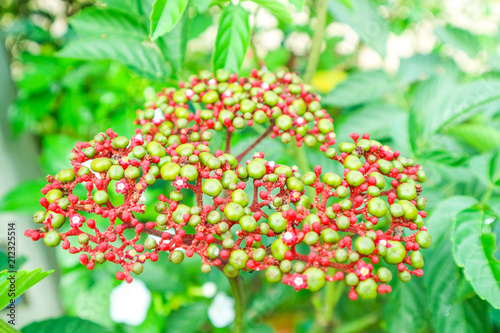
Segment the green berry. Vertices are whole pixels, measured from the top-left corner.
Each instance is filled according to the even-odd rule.
[[[105,172],[111,167],[112,163],[110,159],[108,158],[97,158],[93,160],[91,164],[91,169],[96,172]]]
[[[223,187],[220,181],[216,179],[208,179],[206,180],[205,180],[202,186],[202,192],[207,195],[214,197],[218,196],[222,191]]]
[[[387,249],[387,253],[384,257],[384,259],[388,264],[392,264],[394,265],[398,264],[402,262],[406,255],[406,251],[404,246],[403,246],[401,242],[397,241],[388,241],[387,243],[391,245],[391,247]]]
[[[58,199],[62,198],[63,195],[61,190],[57,189],[52,189],[46,194],[46,198],[49,203],[53,203]]]
[[[228,220],[233,221],[239,221],[239,219],[245,215],[244,209],[241,205],[237,203],[231,202],[226,205],[224,209],[224,213]]]
[[[356,187],[354,186],[358,186],[364,183],[365,179],[362,173],[358,171],[354,170],[349,172],[346,174],[346,179],[349,184],[350,185]]]
[[[377,272],[377,276],[378,276],[381,282],[386,283],[390,282],[392,279],[392,273],[388,268],[384,267],[380,267]]]
[[[420,246],[420,247],[424,249],[428,248],[431,244],[432,242],[432,238],[430,234],[426,231],[421,231],[416,234],[416,241]]]
[[[273,242],[271,246],[271,250],[273,257],[280,261],[284,259],[284,256],[286,252],[290,250],[290,247],[283,242],[282,239],[278,238]]]
[[[348,252],[344,249],[337,249],[335,253],[335,258],[337,262],[342,263],[346,261],[348,257]]]
[[[93,195],[93,201],[97,204],[102,204],[106,203],[109,199],[109,197],[108,193],[102,190],[98,190],[100,191],[96,191]]]
[[[415,251],[410,254],[410,258],[412,266],[416,268],[422,268],[424,265],[424,260],[422,255],[421,252],[417,251]]]
[[[274,266],[270,266],[266,269],[265,274],[267,282],[271,283],[275,283],[280,282],[282,277],[282,273],[280,269],[278,267]]]
[[[281,212],[278,212],[274,213],[269,216],[268,223],[271,229],[276,233],[280,233],[286,230],[287,222],[285,218],[283,216]]]
[[[367,279],[363,281],[362,281],[357,285],[356,290],[356,291],[361,298],[367,300],[376,298],[377,294],[377,283],[372,279]]]
[[[178,250],[176,250],[171,253],[170,258],[173,263],[178,264],[182,263],[182,262],[184,259],[184,253]]]
[[[248,215],[244,215],[239,221],[239,223],[243,231],[250,232],[256,231],[255,230],[257,226],[257,223],[254,217]]]
[[[229,257],[229,262],[234,268],[238,269],[242,269],[246,267],[246,264],[249,258],[247,254],[244,250],[239,249],[239,250],[232,251]]]
[[[314,245],[318,242],[319,238],[318,234],[312,231],[306,234],[303,241],[308,245]]]
[[[326,229],[321,232],[321,236],[324,242],[332,244],[337,244],[340,239],[339,233],[331,229]]]
[[[178,175],[179,175],[181,167],[175,163],[171,162],[169,162],[162,166],[160,171],[161,175],[161,176],[164,180],[171,181],[175,180]]]
[[[238,189],[237,188],[231,195],[233,203],[234,202],[241,205],[241,206],[246,207],[249,203],[249,197],[244,190]]]
[[[54,247],[60,244],[61,238],[60,234],[57,231],[53,230],[45,234],[44,239],[44,243],[49,247]]]
[[[318,123],[318,128],[322,133],[327,134],[333,131],[334,127],[333,122],[331,119],[320,119]]]
[[[417,195],[415,186],[413,184],[405,183],[401,183],[397,188],[397,194],[399,199],[410,200],[411,200],[415,199]]]
[[[314,292],[319,290],[323,288],[325,284],[325,274],[322,270],[315,267],[311,267],[304,272],[305,273],[303,274],[307,276],[307,281],[308,289]]]
[[[59,180],[62,182],[70,182],[75,180],[75,173],[73,169],[64,169],[59,172]]]
[[[247,165],[248,175],[253,178],[256,179],[261,179],[266,173],[266,167],[263,161],[261,160],[254,160]]]
[[[372,254],[375,249],[375,245],[372,239],[371,239],[367,237],[358,237],[355,242],[355,246],[357,251],[361,254],[365,255],[369,255]]]
[[[362,168],[363,164],[359,158],[357,156],[353,155],[348,155],[350,156],[347,156],[344,163],[344,167],[351,170],[358,170],[361,166]]]
[[[387,206],[385,202],[381,199],[377,197],[370,199],[367,204],[368,211],[370,214],[379,218],[384,216],[387,212]]]
[[[348,286],[354,286],[358,285],[359,281],[359,279],[357,275],[353,273],[348,273],[345,278],[345,281]]]
[[[406,270],[401,272],[400,271],[399,276],[398,274],[400,280],[405,283],[410,281],[411,279],[411,274],[407,271]]]
[[[323,182],[326,184],[335,188],[341,185],[342,181],[342,178],[338,175],[335,173],[331,172],[327,172],[323,177]]]
[[[173,213],[172,215],[172,219],[175,223],[179,224],[184,222],[184,216],[185,214],[189,214],[190,210],[190,206],[189,208],[188,206],[183,204],[179,204],[176,209]]]
[[[123,178],[124,172],[123,168],[119,165],[113,165],[109,168],[108,173],[109,177],[113,180],[120,180]]]

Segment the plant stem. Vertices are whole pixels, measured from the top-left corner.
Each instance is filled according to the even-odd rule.
[[[243,326],[244,320],[243,322],[244,304],[244,296],[242,283],[242,279],[238,276],[234,278],[228,278],[231,287],[232,295],[235,301],[235,309],[234,332],[237,333],[243,333]]]
[[[323,40],[324,32],[326,26],[327,12],[327,0],[316,0],[316,16],[317,20],[313,37],[312,42],[311,48],[308,59],[308,62],[305,75],[304,76],[304,80],[306,83],[310,83],[316,71],[319,62],[319,58],[321,54],[321,49]]]
[[[225,153],[230,154],[230,150],[231,146],[230,145],[232,134],[232,132],[227,129],[226,134],[225,152]]]
[[[256,141],[252,143],[252,144],[236,157],[237,161],[239,162],[251,151],[264,139],[271,133],[274,126],[274,120],[272,120],[270,125],[265,132],[260,135],[256,140]]]

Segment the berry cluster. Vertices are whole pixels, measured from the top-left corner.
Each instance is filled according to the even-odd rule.
[[[400,280],[407,283],[413,275],[422,276],[423,259],[419,249],[430,247],[431,239],[424,225],[426,199],[420,196],[425,174],[419,165],[364,134],[361,138],[355,133],[351,134],[352,142],[342,142],[334,149],[333,121],[319,103],[319,98],[294,74],[282,72],[276,74],[253,71],[249,79],[219,71],[215,74],[203,73],[180,85],[180,90],[166,89],[157,94],[157,100],[138,112],[136,123],[142,126],[131,139],[116,134],[110,129],[95,136],[92,141],[78,143],[70,155],[72,167],[47,178],[48,184],[43,188],[40,203],[45,209],[36,213],[34,219],[41,227],[24,233],[34,240],[43,239],[47,247],[60,245],[73,254],[80,253],[80,262],[91,271],[96,263],[113,262],[124,268],[115,274],[118,280],[132,281],[131,273],[141,274],[145,260],[157,261],[160,252],[168,252],[172,262],[179,263],[197,253],[201,258],[201,270],[207,274],[215,265],[229,277],[236,277],[240,271],[264,271],[268,281],[285,283],[297,289],[319,290],[329,281],[344,280],[351,288],[348,297],[369,299],[391,291],[392,271],[382,265],[381,259],[387,264],[396,266]],[[277,164],[260,152],[244,162],[244,157],[266,136],[279,137],[285,144],[295,139],[297,145],[317,146],[343,169],[342,173],[326,172],[319,166],[301,175],[296,168]],[[237,157],[230,154],[231,132],[254,123],[269,124],[268,130]],[[171,186],[168,195],[160,195],[153,209],[158,213],[155,221],[141,222],[138,217],[145,211],[144,195],[148,187],[162,180]],[[212,152],[208,146],[214,132],[226,128],[226,150]],[[186,191],[194,192],[194,202],[185,199]],[[309,197],[304,189],[311,186],[315,197]],[[333,268],[334,274],[326,274],[328,268]]]

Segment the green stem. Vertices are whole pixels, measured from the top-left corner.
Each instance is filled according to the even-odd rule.
[[[235,301],[235,312],[236,314],[234,322],[234,333],[243,333],[243,326],[244,320],[243,322],[244,304],[244,295],[242,283],[242,279],[238,276],[234,278],[228,278],[231,287],[232,295]]]
[[[486,191],[480,203],[481,207],[485,205],[486,203],[491,197],[493,193],[494,189],[494,184],[491,184],[491,182],[488,186]]]
[[[327,14],[327,0],[316,0],[316,16],[317,20],[313,37],[312,42],[310,53],[308,59],[308,63],[304,77],[304,81],[307,83],[310,83],[316,71],[321,53],[321,49],[323,40],[324,32],[326,26]]]

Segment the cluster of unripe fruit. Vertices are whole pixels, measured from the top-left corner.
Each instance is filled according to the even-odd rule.
[[[115,262],[124,268],[115,275],[120,280],[132,281],[131,273],[141,274],[145,260],[157,261],[160,252],[167,252],[172,262],[179,263],[197,253],[201,258],[201,270],[207,274],[215,265],[229,277],[235,277],[242,271],[264,271],[267,281],[285,283],[297,289],[319,290],[329,281],[344,280],[351,288],[348,297],[369,299],[391,291],[392,271],[382,264],[394,265],[401,281],[408,282],[412,275],[422,276],[423,259],[419,249],[428,247],[432,241],[424,225],[426,199],[421,196],[420,182],[425,181],[425,175],[418,164],[365,135],[351,134],[352,142],[342,142],[334,149],[333,121],[320,106],[319,97],[294,74],[253,72],[249,78],[241,78],[219,70],[215,76],[206,72],[181,85],[181,89],[165,89],[139,113],[136,122],[142,126],[130,140],[109,130],[96,136],[92,141],[79,143],[70,155],[72,167],[47,178],[48,183],[42,190],[41,205],[46,209],[35,213],[34,220],[42,226],[25,234],[34,240],[43,239],[48,246],[60,245],[72,253],[80,253],[80,262],[93,270],[95,263]],[[230,144],[231,132],[255,122],[269,126],[264,136],[279,137],[285,143],[295,140],[297,145],[318,146],[330,159],[339,163],[344,171],[338,174],[316,166],[313,171],[300,174],[296,168],[277,164],[260,152],[244,162],[244,157],[253,146],[237,156],[231,156],[229,144],[224,151],[208,148],[214,131],[226,130],[226,143]],[[154,221],[140,222],[140,215],[145,212],[144,192],[159,180],[167,181],[170,192],[159,196],[153,209],[159,214]],[[306,187],[313,187],[314,198],[306,195]],[[185,197],[190,190],[194,196]]]

